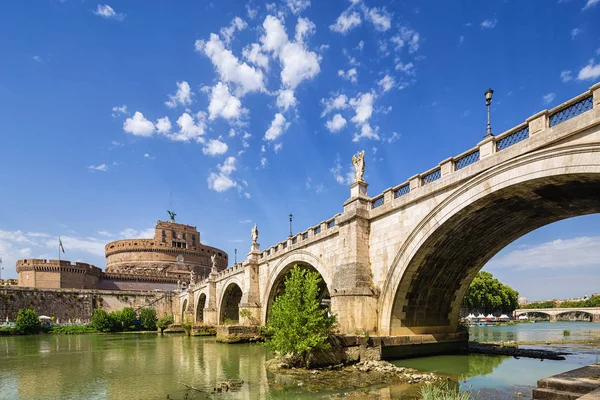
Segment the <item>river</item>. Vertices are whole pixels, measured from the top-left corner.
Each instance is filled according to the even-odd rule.
[[[112,335],[47,335],[22,337],[0,336],[0,399],[159,399],[185,399],[219,398],[228,399],[306,399],[343,397],[345,393],[352,392],[352,399],[409,398],[415,395],[418,387],[405,385],[374,387],[356,393],[351,387],[341,391],[324,391],[309,393],[301,387],[287,385],[286,381],[267,373],[264,364],[269,357],[268,351],[260,345],[222,344],[209,337],[186,337],[182,335],[116,334]],[[538,379],[600,360],[600,348],[583,344],[558,344],[545,346],[575,352],[564,361],[546,361],[482,355],[442,356],[393,361],[397,365],[446,374],[459,382],[462,389],[471,389],[477,399],[530,398],[531,390]],[[563,339],[563,329],[571,330],[570,340],[585,340],[600,335],[600,323],[557,322],[494,327],[472,328],[471,339],[486,341],[494,340],[559,341]],[[217,382],[230,379],[245,380],[240,392],[217,394],[211,393]],[[205,393],[187,389],[184,383],[200,389]]]

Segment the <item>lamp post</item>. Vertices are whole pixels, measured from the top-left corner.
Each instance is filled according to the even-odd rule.
[[[237,263],[237,248],[235,248],[234,251],[234,265],[238,264]]]
[[[486,134],[484,138],[492,137],[491,125],[490,120],[490,106],[492,102],[493,91],[491,88],[487,88],[489,89],[485,92],[485,97],[487,109],[487,125]]]
[[[289,237],[292,237],[292,221],[293,217],[292,213],[289,214],[289,218],[290,228]]]

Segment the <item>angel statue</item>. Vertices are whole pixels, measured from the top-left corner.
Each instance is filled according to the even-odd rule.
[[[193,268],[190,272],[190,284],[195,285],[197,282],[197,277],[196,273],[194,269]]]
[[[168,209],[168,213],[170,217],[170,220],[171,222],[175,222],[175,218],[176,214],[174,211],[169,211]]]
[[[251,235],[252,243],[257,243],[258,237],[258,232],[257,225],[255,224],[251,231]]]
[[[355,169],[355,183],[362,182],[364,182],[363,175],[365,170],[364,151],[363,149],[358,155],[353,155],[352,160],[353,165]]]
[[[216,254],[213,254],[211,257],[212,268],[212,272],[217,272],[217,265],[216,258],[217,258]]]

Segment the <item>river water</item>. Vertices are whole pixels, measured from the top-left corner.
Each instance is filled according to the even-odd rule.
[[[418,392],[418,387],[405,385],[374,387],[358,392],[350,388],[340,391],[324,391],[309,393],[301,387],[290,387],[285,381],[268,373],[263,365],[269,357],[268,351],[260,345],[230,345],[217,343],[214,338],[188,337],[182,335],[117,334],[113,335],[51,335],[20,337],[0,336],[0,399],[167,399],[205,399],[294,399],[339,398],[350,392],[353,399],[364,398],[372,399],[411,398]],[[564,361],[544,361],[484,355],[442,356],[395,361],[397,365],[445,374],[460,383],[461,388],[471,390],[478,399],[505,399],[529,398],[537,379],[599,361],[600,353],[599,347],[582,344],[556,344],[549,347],[575,352]],[[542,341],[563,339],[563,330],[570,329],[572,340],[586,340],[600,335],[600,323],[557,322],[495,327],[473,328],[471,334],[473,340],[487,341],[512,340]],[[217,381],[232,380],[245,380],[240,391],[220,394],[211,393]],[[184,384],[190,385],[203,391],[190,390]]]

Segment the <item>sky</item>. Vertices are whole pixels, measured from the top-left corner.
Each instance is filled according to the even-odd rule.
[[[105,243],[124,238],[151,237],[157,220],[167,220],[171,200],[179,222],[197,226],[203,243],[224,249],[233,264],[235,248],[241,261],[250,249],[250,227],[258,223],[262,248],[275,244],[289,235],[289,213],[293,213],[293,231],[301,231],[335,215],[349,196],[352,154],[364,149],[369,194],[373,196],[476,145],[484,137],[486,122],[484,91],[493,87],[492,130],[498,134],[524,121],[528,117],[583,93],[600,78],[600,0],[523,1],[475,1],[277,0],[269,4],[257,1],[152,1],[10,0],[0,3],[0,252],[3,262],[2,278],[16,277],[14,262],[21,258],[57,258],[59,234],[66,250],[63,259],[88,262],[103,268]],[[533,232],[510,244],[484,268],[531,300],[580,296],[600,291],[600,216],[586,216],[559,222]]]

